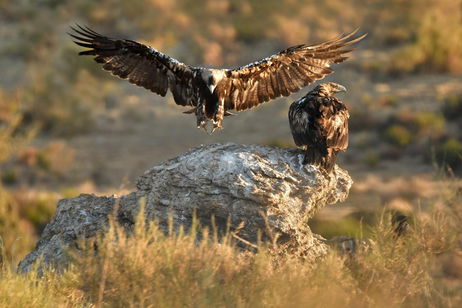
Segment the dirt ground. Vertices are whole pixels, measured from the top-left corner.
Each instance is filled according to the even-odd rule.
[[[260,107],[225,118],[224,129],[210,135],[196,128],[195,116],[182,114],[183,108],[174,104],[171,95],[163,98],[141,89],[128,85],[135,89],[130,89],[133,94],[127,97],[122,110],[111,110],[99,120],[97,130],[90,134],[78,136],[68,139],[69,145],[76,150],[76,178],[84,178],[89,172],[101,173],[102,185],[118,186],[127,180],[131,182],[146,169],[163,161],[176,156],[192,148],[203,144],[231,142],[249,144],[270,144],[275,141],[283,141],[294,147],[287,119],[288,108],[292,101],[306,94],[311,86],[288,98],[282,98],[264,104]],[[387,82],[374,82],[353,71],[340,71],[325,80],[334,80],[346,86],[349,91],[340,98],[346,102],[353,105],[367,93],[372,99],[385,95],[392,95],[398,99],[399,104],[404,104],[412,110],[434,111],[440,108],[441,98],[448,93],[462,90],[462,76],[436,75],[413,76]],[[421,165],[418,161],[414,162],[409,158],[402,161],[390,161],[382,163],[374,173],[396,177],[403,175],[430,174],[434,171],[432,166]],[[352,173],[353,177],[362,178],[368,174],[368,169],[355,161],[342,164],[342,158],[340,154],[340,164]],[[349,151],[356,151],[350,146]]]

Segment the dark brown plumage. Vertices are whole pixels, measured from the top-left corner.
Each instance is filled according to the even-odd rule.
[[[121,78],[128,79],[129,82],[147,89],[164,97],[169,89],[172,93],[175,101],[179,105],[192,107],[187,113],[195,113],[198,126],[204,128],[210,119],[213,123],[213,129],[221,128],[223,117],[230,114],[229,110],[244,111],[281,96],[287,96],[299,90],[314,81],[322,78],[334,71],[329,67],[333,63],[340,63],[347,59],[346,54],[352,50],[344,48],[363,39],[365,35],[354,38],[356,31],[320,44],[311,46],[301,45],[291,47],[272,56],[236,69],[211,69],[186,65],[152,48],[134,41],[121,39],[112,39],[97,33],[91,29],[78,26],[69,35],[75,39],[75,43],[89,49],[78,54],[94,56],[96,61],[102,64],[104,69]]]
[[[305,151],[305,156],[302,164],[311,164],[320,166],[328,171],[333,169],[338,152],[346,150],[348,146],[348,122],[349,114],[345,105],[332,95],[338,92],[347,91],[344,87],[335,83],[326,83],[318,86],[303,97],[291,104],[289,111],[289,122],[294,141],[296,145],[302,147]]]

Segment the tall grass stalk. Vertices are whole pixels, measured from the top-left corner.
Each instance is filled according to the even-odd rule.
[[[74,254],[76,259],[62,275],[46,271],[40,280],[34,272],[27,275],[15,274],[11,266],[2,267],[0,283],[0,307],[29,307],[84,306],[107,307],[342,307],[347,306],[368,307],[439,307],[458,307],[462,302],[459,291],[462,286],[462,272],[454,273],[452,260],[456,260],[461,251],[461,216],[453,211],[460,211],[460,190],[442,194],[441,202],[435,202],[432,211],[418,213],[411,221],[407,234],[398,237],[394,234],[390,215],[382,215],[371,231],[371,250],[345,255],[332,251],[322,260],[314,265],[290,256],[278,256],[276,262],[266,247],[259,247],[257,254],[243,251],[234,244],[232,234],[220,236],[212,230],[199,228],[196,224],[192,231],[164,234],[154,222],[146,223],[142,213],[137,219],[136,227],[130,232],[113,222],[106,233]],[[445,268],[453,269],[452,278],[445,274]]]

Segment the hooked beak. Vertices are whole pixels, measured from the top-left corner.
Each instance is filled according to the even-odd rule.
[[[337,90],[337,92],[347,92],[347,90],[344,86],[340,85],[338,85]]]

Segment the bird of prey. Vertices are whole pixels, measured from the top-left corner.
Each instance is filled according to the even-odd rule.
[[[312,46],[304,44],[290,47],[276,54],[250,64],[233,69],[213,69],[186,65],[153,48],[131,40],[109,38],[86,27],[76,25],[69,34],[76,44],[89,49],[78,54],[94,56],[95,61],[102,64],[104,69],[121,78],[163,96],[170,90],[176,104],[191,107],[183,113],[195,113],[197,120],[197,126],[206,130],[207,121],[211,120],[213,124],[212,131],[222,128],[223,117],[232,114],[229,110],[244,111],[281,96],[287,96],[332,72],[330,64],[342,62],[348,58],[346,54],[353,49],[344,48],[365,38],[365,34],[355,38],[357,30],[347,35],[342,35],[334,39]]]
[[[337,93],[346,91],[345,87],[336,83],[331,82],[329,83],[321,84],[316,87],[306,95],[292,103],[289,109],[289,122],[292,134],[295,144],[305,150],[305,156],[302,164],[311,164],[320,166],[329,172],[333,169],[338,152],[347,150],[348,144],[348,123],[349,113],[345,105],[332,95]]]

